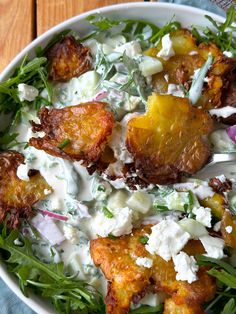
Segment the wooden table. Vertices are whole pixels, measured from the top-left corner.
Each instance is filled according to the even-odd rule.
[[[131,2],[144,1],[142,0],[0,0],[0,73],[4,68],[16,55],[23,48],[35,38],[53,26],[71,17],[86,11],[108,5],[127,2]]]

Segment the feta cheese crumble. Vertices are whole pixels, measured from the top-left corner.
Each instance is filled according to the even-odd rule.
[[[203,236],[199,237],[199,239],[203,245],[205,250],[206,250],[206,254],[203,254],[206,256],[218,259],[222,259],[224,256],[223,247],[224,249],[224,242],[222,239],[214,237],[207,235],[208,236]]]
[[[113,210],[112,211],[113,217],[111,218],[106,217],[101,211],[98,211],[95,215],[92,225],[93,231],[98,235],[103,237],[107,237],[110,233],[111,234],[115,236],[120,236],[122,235],[131,233],[133,227],[132,224],[132,211],[127,207],[123,207],[125,208],[117,208]]]
[[[137,56],[141,54],[142,52],[141,46],[140,46],[139,42],[135,41],[131,41],[124,44],[115,48],[115,52],[118,52],[123,54],[125,52],[128,57],[132,58]]]
[[[174,268],[176,272],[177,272],[176,277],[177,280],[186,281],[191,284],[193,282],[197,280],[198,278],[196,274],[199,268],[194,257],[192,256],[187,255],[186,253],[181,251],[180,253],[174,256],[173,255]]]
[[[168,87],[167,94],[170,94],[177,97],[181,97],[181,98],[185,97],[183,90],[181,89],[179,85],[173,84],[169,84]]]
[[[17,169],[17,172],[16,173],[18,178],[24,181],[29,181],[29,178],[28,173],[30,169],[29,165],[27,164],[20,164]]]
[[[226,226],[225,228],[226,232],[230,234],[230,232],[231,234],[233,230],[232,226]]]
[[[142,266],[146,268],[151,268],[153,266],[153,262],[152,259],[144,257],[139,257],[136,259],[136,263],[138,266]]]
[[[229,57],[227,58],[232,58],[233,57],[233,53],[230,51],[223,51],[224,56]]]
[[[26,101],[24,100],[30,101],[34,101],[36,97],[37,97],[39,93],[38,89],[33,86],[22,83],[18,85],[18,94],[20,101]]]
[[[171,220],[163,220],[157,224],[152,227],[152,233],[150,234],[148,242],[145,247],[148,252],[152,254],[156,254],[162,257],[164,260],[169,261],[173,255],[175,255],[181,251],[190,238],[190,234],[186,232],[175,222]]]
[[[231,106],[226,106],[222,108],[213,109],[209,110],[210,115],[213,116],[227,118],[233,114],[235,114],[236,112],[236,108]]]
[[[175,55],[175,52],[173,48],[173,44],[170,38],[170,34],[166,34],[166,35],[162,37],[162,49],[158,52],[157,56],[163,58],[161,59],[167,60],[171,57]]]
[[[202,206],[198,207],[194,207],[192,210],[193,214],[197,215],[196,216],[196,220],[202,224],[207,227],[211,227],[211,221],[212,217],[211,213],[211,209],[207,207],[203,207]]]
[[[221,225],[221,221],[217,221],[219,222],[215,223],[214,227],[213,225],[213,230],[216,232],[220,231]]]

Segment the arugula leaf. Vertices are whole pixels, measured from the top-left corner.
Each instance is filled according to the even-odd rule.
[[[151,43],[158,44],[158,43],[164,35],[165,35],[180,28],[181,26],[181,24],[179,22],[175,21],[173,21],[174,17],[172,17],[172,18],[169,22],[159,29],[159,30],[150,40]]]
[[[158,314],[163,313],[163,304],[161,304],[159,305],[154,307],[148,306],[142,306],[134,310],[130,311],[130,314],[140,314],[153,313]]]
[[[221,314],[236,314],[236,303],[234,298],[231,298],[226,304],[221,312]]]
[[[225,270],[226,271],[233,276],[236,277],[236,269],[226,262],[222,260],[217,260],[219,259],[212,258],[202,255],[197,255],[196,257],[197,261],[200,266],[218,266]]]
[[[2,257],[8,265],[8,270],[13,273],[18,277],[20,287],[23,293],[28,297],[29,288],[31,288],[43,297],[50,299],[54,305],[58,313],[71,313],[76,310],[79,313],[104,313],[104,305],[102,296],[91,286],[83,281],[78,280],[74,277],[67,277],[64,273],[64,267],[63,263],[47,264],[34,257],[30,241],[27,238],[22,236],[18,230],[12,230],[9,235],[5,226],[1,229],[0,240],[0,249],[2,249]],[[14,241],[18,239],[22,242],[22,246],[15,246]],[[8,253],[8,257],[6,257],[6,253]]]
[[[95,30],[81,40],[82,41],[99,36],[103,32],[111,31],[115,29],[115,28],[119,29],[119,33],[126,37],[128,41],[132,40],[136,40],[145,41],[149,39],[156,33],[159,31],[159,27],[149,22],[140,20],[116,20],[102,16],[98,14],[93,14],[86,18],[90,23],[90,24],[94,26]]]
[[[236,277],[230,274],[226,271],[222,269],[218,270],[214,268],[213,268],[208,271],[207,272],[207,273],[216,278],[227,286],[231,288],[236,289]]]
[[[228,51],[232,52],[233,56],[236,57],[236,38],[234,34],[236,27],[232,25],[236,17],[236,9],[234,5],[232,5],[227,13],[226,19],[224,23],[219,23],[214,20],[211,16],[206,15],[205,17],[212,23],[213,29],[209,27],[202,28],[197,26],[192,26],[192,33],[197,39],[199,43],[203,42],[207,43],[212,42],[216,44],[222,51]]]

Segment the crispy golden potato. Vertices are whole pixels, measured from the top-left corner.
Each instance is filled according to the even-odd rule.
[[[133,155],[138,176],[144,180],[151,183],[164,184],[176,182],[180,179],[181,174],[185,173],[189,174],[193,174],[202,168],[207,161],[210,155],[210,151],[208,147],[202,139],[202,135],[207,135],[212,129],[212,119],[205,111],[189,105],[188,99],[175,97],[171,95],[160,95],[153,93],[148,99],[148,103],[147,112],[143,115],[134,118],[128,121],[127,128],[126,145],[129,152]]]
[[[195,310],[201,308],[201,304],[213,298],[215,294],[216,286],[213,278],[208,275],[205,268],[201,267],[198,273],[199,279],[191,284],[184,281],[177,281],[173,263],[172,261],[167,262],[157,255],[150,255],[143,244],[140,243],[140,237],[151,233],[150,225],[138,229],[134,230],[132,234],[115,239],[105,238],[98,238],[90,242],[90,252],[96,266],[101,268],[108,281],[108,292],[105,301],[107,309],[107,314],[124,314],[129,312],[130,305],[131,301],[137,301],[144,296],[147,290],[152,287],[153,291],[159,292],[163,291],[172,297],[166,301],[165,310],[165,314],[174,313],[169,311],[170,306],[173,310],[174,305],[182,311],[175,313],[202,313]],[[188,254],[194,255],[204,253],[204,250],[200,242],[192,240],[188,243],[184,249]],[[153,266],[150,268],[143,267],[136,264],[137,257],[145,257],[153,259]],[[168,300],[172,300],[170,305]]]
[[[221,221],[221,232],[226,245],[235,249],[236,249],[236,216],[231,214],[232,213],[228,210],[225,210]],[[231,232],[227,232],[226,226],[227,228],[228,226],[232,227],[232,231]]]
[[[52,109],[50,110],[44,107],[39,111],[39,116],[41,124],[32,123],[34,132],[43,131],[47,134],[41,138],[31,138],[28,144],[38,149],[41,149],[52,155],[70,160],[78,161],[82,160],[86,166],[92,162],[96,162],[100,157],[104,149],[108,137],[111,134],[114,122],[113,114],[106,110],[106,104],[97,102],[90,102],[79,105],[68,107],[61,109]]]
[[[49,62],[49,78],[54,81],[67,81],[74,77],[77,77],[84,73],[88,71],[92,68],[92,57],[89,48],[85,47],[81,44],[76,42],[75,38],[71,34],[61,39],[61,41],[57,43],[51,48],[48,50],[47,55]]]
[[[30,216],[32,209],[32,205],[39,201],[44,199],[46,196],[44,192],[45,189],[53,191],[51,188],[40,174],[39,171],[34,170],[29,172],[29,181],[24,181],[18,178],[17,174],[16,174],[18,166],[24,162],[24,158],[22,154],[14,151],[8,151],[0,153],[0,222],[1,224],[9,213],[10,216],[8,222],[10,228],[18,228],[20,218],[26,218]]]
[[[213,64],[208,73],[208,81],[204,88],[203,93],[199,100],[197,104],[198,106],[202,106],[206,109],[210,109],[214,108],[223,107],[229,105],[233,105],[230,103],[231,93],[230,89],[234,83],[231,77],[231,73],[236,67],[236,59],[227,58],[222,55],[218,55],[215,59]],[[221,121],[226,123],[231,120],[227,118],[225,119],[221,119]]]
[[[204,199],[199,199],[199,202],[202,206],[210,208],[213,215],[217,218],[221,220],[225,211],[225,208],[227,204],[224,196],[218,193],[215,193],[214,195],[210,197],[210,196]]]
[[[151,48],[145,52],[147,55],[160,59],[163,65],[163,71],[154,75],[152,80],[155,91],[159,93],[166,93],[168,89],[168,84],[180,84],[184,86],[187,91],[190,88],[194,71],[202,67],[208,57],[210,52],[214,58],[214,63],[207,75],[209,82],[205,82],[202,95],[196,105],[208,109],[230,105],[235,102],[235,96],[236,90],[235,83],[235,77],[236,59],[228,58],[225,57],[220,49],[211,43],[207,44],[203,43],[198,46],[194,37],[190,31],[185,29],[180,29],[171,33],[171,38],[175,55],[168,60],[163,60],[162,58],[157,58],[157,53],[161,50],[161,43],[155,48]],[[236,123],[236,117],[233,122]]]

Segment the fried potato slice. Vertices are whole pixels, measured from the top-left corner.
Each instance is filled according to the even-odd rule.
[[[81,160],[87,165],[98,160],[104,150],[107,139],[112,131],[114,121],[113,114],[106,110],[106,103],[92,102],[86,103],[61,109],[52,109],[50,110],[44,107],[39,111],[39,116],[41,124],[32,123],[33,128],[32,129],[34,132],[43,131],[47,134],[41,138],[31,138],[29,141],[29,145],[36,147],[35,148],[43,150],[52,155],[70,160],[78,161]]]
[[[189,105],[188,99],[175,97],[171,95],[160,95],[153,93],[148,99],[148,106],[145,114],[129,120],[127,127],[126,145],[129,152],[133,155],[138,176],[144,180],[151,183],[163,184],[172,183],[178,181],[182,173],[193,174],[202,168],[207,161],[210,155],[210,151],[208,147],[202,139],[202,135],[207,135],[212,129],[212,119],[205,111]]]
[[[199,279],[191,284],[183,281],[177,281],[173,263],[172,261],[167,262],[157,255],[150,255],[143,244],[140,243],[140,237],[145,236],[151,232],[150,226],[145,226],[135,230],[134,229],[132,234],[115,239],[107,238],[98,238],[90,242],[90,252],[96,266],[100,267],[108,281],[108,292],[105,301],[107,308],[107,314],[124,314],[129,312],[130,305],[131,301],[137,300],[143,297],[147,289],[151,287],[157,292],[163,291],[172,296],[166,302],[166,309],[164,313],[199,313],[194,309],[201,309],[201,304],[213,298],[215,293],[216,286],[213,278],[208,275],[205,268],[201,267],[198,273]],[[188,253],[193,255],[204,253],[204,249],[199,241],[191,240],[184,249]],[[145,257],[153,259],[153,265],[150,269],[137,265],[135,260],[139,257]],[[169,312],[167,308],[175,306],[183,312]],[[171,300],[172,305],[167,303]]]
[[[226,245],[235,249],[236,249],[236,216],[231,214],[232,213],[228,210],[225,210],[221,221],[221,232]],[[231,230],[228,230],[227,227],[231,227]]]
[[[202,67],[208,57],[209,53],[214,57],[214,61],[213,65],[207,74],[208,80],[204,85],[203,94],[196,105],[208,109],[225,106],[229,105],[232,101],[232,95],[235,95],[234,78],[231,76],[236,67],[236,60],[231,58],[226,58],[218,47],[211,43],[207,44],[203,43],[198,46],[194,37],[190,31],[185,29],[178,29],[170,34],[171,39],[175,53],[175,55],[168,60],[164,60],[159,58],[163,65],[163,71],[154,75],[152,80],[155,91],[159,93],[166,93],[168,89],[168,84],[182,84],[187,90],[190,88],[194,71]],[[153,57],[157,57],[157,53],[161,50],[161,42],[156,48],[151,48],[145,52],[146,54]]]
[[[205,207],[209,207],[210,208],[212,213],[216,218],[221,219],[222,219],[223,215],[225,211],[226,203],[225,197],[222,195],[218,193],[213,194],[215,195],[202,199],[199,199],[200,204]]]
[[[47,183],[44,178],[40,175],[39,171],[34,170],[29,172],[29,181],[24,181],[18,178],[17,173],[16,175],[18,166],[24,162],[24,156],[18,152],[12,151],[8,151],[0,153],[0,222],[1,224],[9,213],[10,217],[8,221],[10,228],[18,228],[20,218],[26,218],[30,216],[32,209],[32,205],[39,201],[44,199],[46,196],[44,192],[45,189],[52,191],[51,187]]]
[[[67,81],[73,77],[77,77],[84,73],[88,71],[92,68],[92,57],[89,48],[84,46],[76,41],[74,37],[70,35],[63,38],[57,43],[48,50],[47,55],[49,62],[49,78],[54,81]]]

